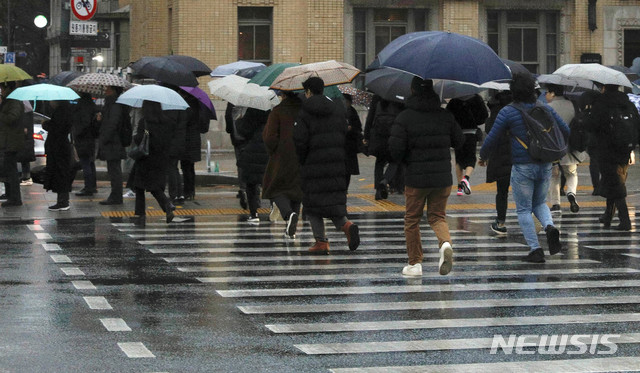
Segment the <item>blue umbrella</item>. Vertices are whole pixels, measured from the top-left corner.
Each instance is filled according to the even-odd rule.
[[[505,79],[511,79],[511,73],[503,62],[487,44],[471,37],[454,33],[438,31],[426,31],[406,34],[395,39],[378,54],[380,65],[405,71],[425,79],[444,79],[481,84],[489,81]]]
[[[116,102],[122,104],[134,107],[142,107],[143,101],[152,101],[160,103],[163,110],[186,110],[189,106],[185,100],[175,91],[171,89],[157,85],[151,84],[149,85],[143,85],[135,86],[119,96]]]
[[[15,89],[7,98],[21,101],[28,100],[56,101],[59,100],[75,100],[81,98],[75,91],[70,88],[50,84],[42,83]]]
[[[249,79],[256,75],[257,73],[266,68],[266,64],[240,60],[235,62],[219,66],[213,70],[210,74],[211,77],[222,77],[233,74],[241,76]]]

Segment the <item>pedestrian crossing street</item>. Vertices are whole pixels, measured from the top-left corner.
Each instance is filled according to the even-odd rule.
[[[273,338],[285,338],[279,345],[285,353],[316,358],[328,371],[336,372],[479,372],[500,370],[530,372],[638,371],[640,348],[640,235],[636,232],[618,232],[601,228],[597,221],[599,210],[585,208],[578,214],[554,216],[564,246],[562,254],[547,258],[546,264],[523,263],[519,260],[528,252],[514,215],[507,218],[508,238],[495,237],[488,228],[494,216],[489,210],[459,212],[448,216],[454,250],[454,268],[447,277],[437,274],[437,241],[425,220],[422,225],[422,239],[425,250],[422,279],[402,277],[401,271],[406,262],[402,215],[359,215],[351,219],[360,226],[361,244],[355,253],[348,250],[344,234],[326,223],[331,249],[330,255],[312,255],[306,250],[314,243],[310,228],[305,221],[294,240],[283,237],[284,225],[265,221],[256,226],[242,222],[200,219],[168,225],[161,222],[148,222],[143,227],[132,223],[112,223],[115,227],[178,271],[187,274],[223,298],[233,300],[243,321],[254,325],[258,333],[270,332]],[[593,346],[580,355],[576,345],[566,340],[536,344],[516,342],[523,353],[491,352],[495,336],[590,335],[613,334],[617,350],[612,354],[598,354]],[[554,346],[566,352],[554,354],[542,353]],[[546,252],[546,239],[540,235],[541,243]]]

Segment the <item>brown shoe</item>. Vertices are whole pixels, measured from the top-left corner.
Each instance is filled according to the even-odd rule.
[[[327,241],[316,241],[316,243],[310,248],[309,249],[310,252],[317,253],[328,253],[329,251],[329,242]]]
[[[358,226],[350,221],[348,221],[341,229],[346,235],[348,241],[348,245],[350,250],[356,250],[360,243],[359,230]]]

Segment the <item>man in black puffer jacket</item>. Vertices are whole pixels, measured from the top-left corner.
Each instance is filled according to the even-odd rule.
[[[460,127],[451,113],[440,106],[440,99],[433,89],[433,81],[415,77],[411,83],[412,96],[407,100],[406,109],[398,115],[391,130],[391,136],[389,140],[389,150],[393,160],[406,164],[405,179],[405,234],[410,265],[405,266],[402,273],[408,276],[422,276],[423,251],[421,243],[419,225],[426,202],[428,222],[438,238],[440,250],[439,274],[446,275],[451,271],[453,253],[451,245],[451,239],[446,219],[446,204],[451,191],[452,181],[451,158],[450,147],[456,148],[462,145],[464,138]]]
[[[323,95],[324,81],[317,77],[311,77],[303,83],[307,100],[303,103],[301,111],[294,125],[294,139],[301,168],[301,175],[304,211],[308,217],[316,242],[308,251],[323,253],[329,252],[329,244],[326,237],[323,218],[330,218],[337,229],[341,229],[346,234],[349,248],[354,251],[360,243],[358,226],[347,220],[346,201],[346,184],[345,151],[344,147],[348,124],[342,106]]]

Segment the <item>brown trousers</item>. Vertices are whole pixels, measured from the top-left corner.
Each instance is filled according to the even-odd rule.
[[[423,251],[421,241],[420,228],[420,224],[426,201],[427,209],[427,218],[428,222],[438,239],[438,248],[445,242],[451,242],[449,230],[446,220],[446,206],[451,190],[450,186],[443,188],[428,188],[422,189],[405,186],[405,201],[406,207],[404,228],[408,255],[409,259],[409,265],[423,262]]]

